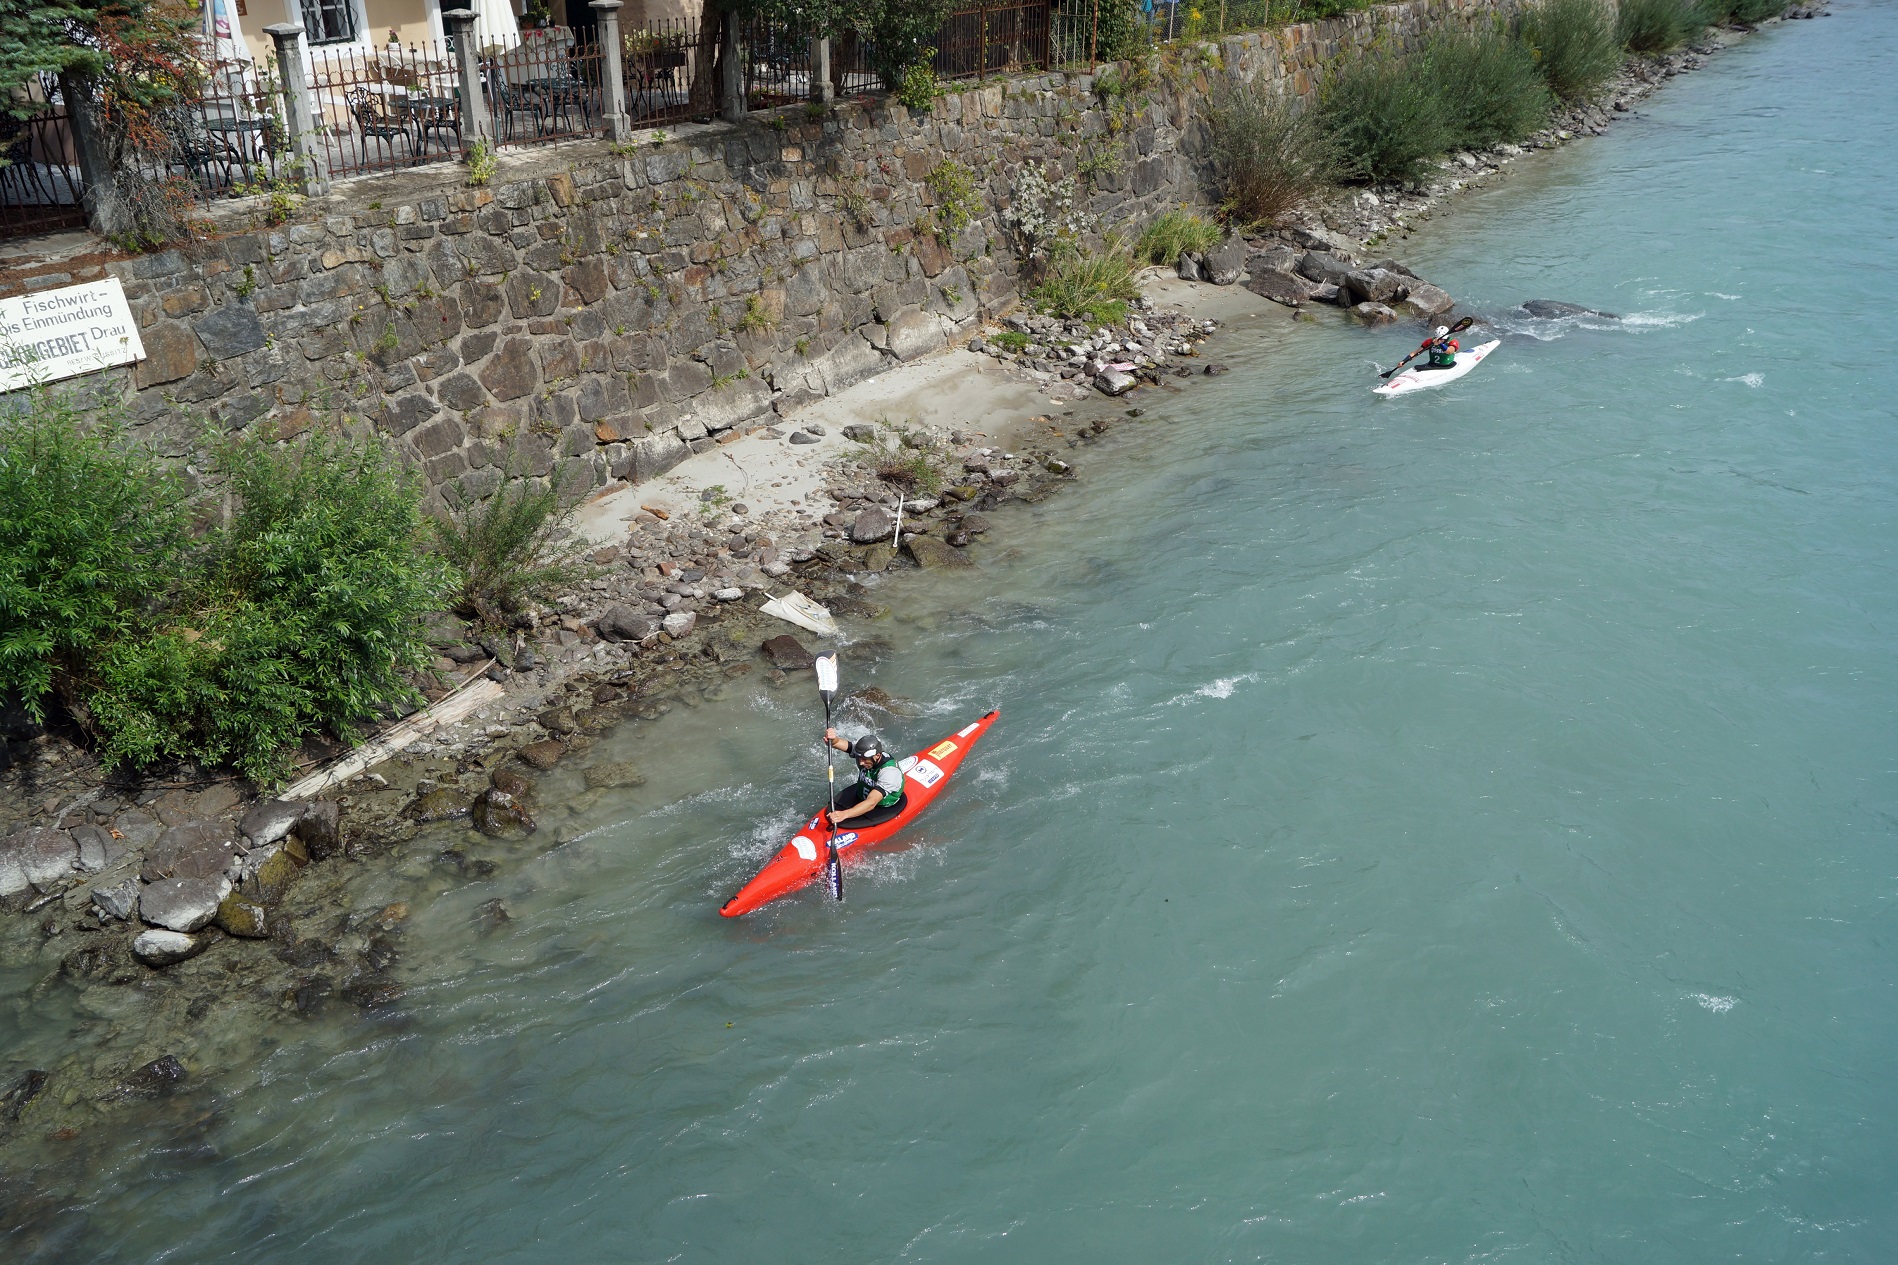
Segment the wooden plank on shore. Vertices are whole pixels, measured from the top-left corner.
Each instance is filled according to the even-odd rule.
[[[458,722],[504,695],[501,684],[478,675],[454,693],[408,717],[382,734],[279,792],[278,799],[297,800],[311,797],[329,787],[353,778],[398,753],[425,736]]]

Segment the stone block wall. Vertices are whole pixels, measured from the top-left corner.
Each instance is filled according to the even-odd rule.
[[[647,134],[633,145],[581,142],[505,155],[493,187],[469,188],[461,166],[442,165],[364,178],[302,205],[291,224],[255,227],[256,207],[227,203],[206,240],[134,258],[81,252],[0,263],[0,294],[112,274],[121,277],[140,323],[148,359],[86,380],[88,387],[127,398],[137,429],[169,452],[188,453],[206,416],[231,431],[268,422],[285,437],[333,420],[374,424],[418,464],[432,488],[482,497],[511,469],[543,477],[559,466],[578,486],[649,479],[738,427],[786,412],[958,338],[1014,303],[1020,274],[1000,212],[1014,171],[1036,161],[1083,176],[1088,208],[1105,224],[1135,227],[1161,209],[1209,201],[1200,103],[1219,74],[1259,81],[1309,97],[1328,62],[1375,46],[1413,47],[1432,29],[1488,23],[1514,0],[1408,0],[1328,21],[1167,50],[1144,72],[1120,66],[1105,93],[1098,76],[1047,74],[967,87],[916,113],[889,99],[841,103],[820,119],[793,108],[746,121]],[[975,173],[983,211],[957,233],[937,233],[931,174],[949,161]]]

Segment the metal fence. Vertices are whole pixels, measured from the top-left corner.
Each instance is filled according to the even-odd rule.
[[[86,220],[81,179],[57,77],[43,74],[27,90],[29,102],[38,106],[24,117],[0,117],[0,191],[0,237],[24,235],[84,226]]]
[[[151,184],[172,187],[199,201],[257,192],[300,174],[329,179],[459,158],[473,139],[466,125],[461,69],[451,41],[373,48],[316,46],[304,61],[313,134],[303,143],[314,171],[295,169],[289,151],[285,95],[269,61],[211,64],[199,95],[163,113],[160,138],[142,145],[132,160]],[[518,46],[484,52],[474,79],[498,146],[527,146],[607,133],[607,50],[596,28],[526,29]],[[932,68],[938,80],[981,79],[1030,69],[1087,67],[1112,50],[1102,47],[1102,0],[966,0],[948,16],[933,45]],[[25,101],[43,106],[0,121],[0,238],[84,224],[83,179],[57,78],[45,75]],[[653,23],[620,36],[625,115],[635,127],[707,115],[713,93],[692,102],[705,35],[692,20]],[[1134,15],[1138,43],[1204,38],[1306,17],[1318,0],[1144,0]],[[752,18],[740,29],[746,109],[768,109],[814,99],[811,40],[801,31]],[[831,41],[830,74],[835,95],[846,98],[883,86],[869,42],[844,36]],[[1125,14],[1113,42],[1124,47]]]

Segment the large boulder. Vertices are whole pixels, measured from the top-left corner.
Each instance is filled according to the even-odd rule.
[[[0,840],[0,899],[22,893],[32,886],[43,887],[57,882],[71,873],[78,860],[78,845],[67,831],[39,826],[17,831]]]
[[[230,823],[210,821],[192,821],[167,829],[146,856],[140,875],[147,883],[172,878],[207,879],[223,875],[233,867],[241,855]]]
[[[1350,292],[1356,303],[1390,304],[1402,299],[1408,293],[1409,279],[1401,274],[1382,268],[1352,270],[1347,273],[1343,284]]]
[[[891,536],[895,529],[895,521],[888,511],[878,506],[870,506],[859,512],[850,528],[850,538],[854,543],[867,544],[882,540]]]
[[[266,938],[269,934],[267,909],[262,903],[252,900],[239,891],[233,891],[225,896],[218,906],[215,921],[220,928],[232,936],[247,938]]]
[[[297,823],[307,806],[303,803],[268,798],[257,801],[244,815],[239,824],[239,831],[248,842],[250,848],[259,848],[281,841]]]
[[[340,827],[340,807],[335,801],[319,800],[308,804],[293,830],[311,860],[323,861],[340,854],[344,848]]]
[[[271,852],[239,885],[239,889],[246,898],[257,904],[270,905],[279,901],[295,880],[301,869],[294,857],[287,849],[280,848]]]
[[[1350,265],[1330,254],[1318,251],[1312,251],[1305,254],[1295,267],[1298,274],[1315,283],[1322,284],[1328,283],[1342,286],[1346,278],[1353,269]]]
[[[1313,229],[1295,225],[1281,231],[1296,244],[1308,250],[1327,253],[1349,261],[1353,259],[1357,244],[1343,236],[1322,228]]]
[[[229,881],[220,877],[215,879],[205,878],[171,878],[148,884],[140,893],[139,912],[143,921],[157,927],[183,933],[195,932],[212,922],[223,899],[232,890]]]
[[[1121,370],[1109,368],[1096,375],[1094,382],[1096,389],[1109,396],[1116,397],[1123,395],[1138,385],[1138,379],[1131,374]]]
[[[1455,301],[1445,290],[1425,282],[1415,282],[1409,287],[1408,294],[1396,307],[1401,314],[1428,319],[1449,311],[1455,306]]]
[[[88,824],[73,827],[70,832],[77,848],[77,865],[79,869],[90,873],[102,870],[123,851],[103,829],[93,825]]]
[[[165,930],[147,930],[133,940],[131,951],[139,961],[152,968],[162,968],[188,959],[203,951],[209,944],[211,936],[197,936]]]
[[[1194,252],[1182,252],[1176,262],[1176,275],[1182,280],[1198,282],[1204,279],[1200,265],[1200,256]]]
[[[1249,250],[1243,237],[1234,234],[1228,236],[1221,244],[1205,255],[1201,265],[1202,277],[1213,284],[1222,286],[1235,284],[1245,275]]]
[[[934,315],[916,309],[898,315],[887,324],[888,349],[901,361],[910,361],[940,349],[945,341],[941,324]]]
[[[1254,272],[1246,287],[1263,297],[1288,306],[1300,306],[1311,298],[1315,285],[1295,273],[1285,271],[1263,270]]]
[[[1251,255],[1247,261],[1247,272],[1255,279],[1267,272],[1294,273],[1302,253],[1284,244],[1275,244],[1267,249]]]

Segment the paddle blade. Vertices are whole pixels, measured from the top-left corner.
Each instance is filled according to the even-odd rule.
[[[826,883],[831,896],[840,903],[844,901],[844,890],[840,856],[833,842],[830,848],[826,864]]]
[[[834,694],[838,687],[838,659],[834,651],[816,657],[814,665],[819,692],[826,695]]]

